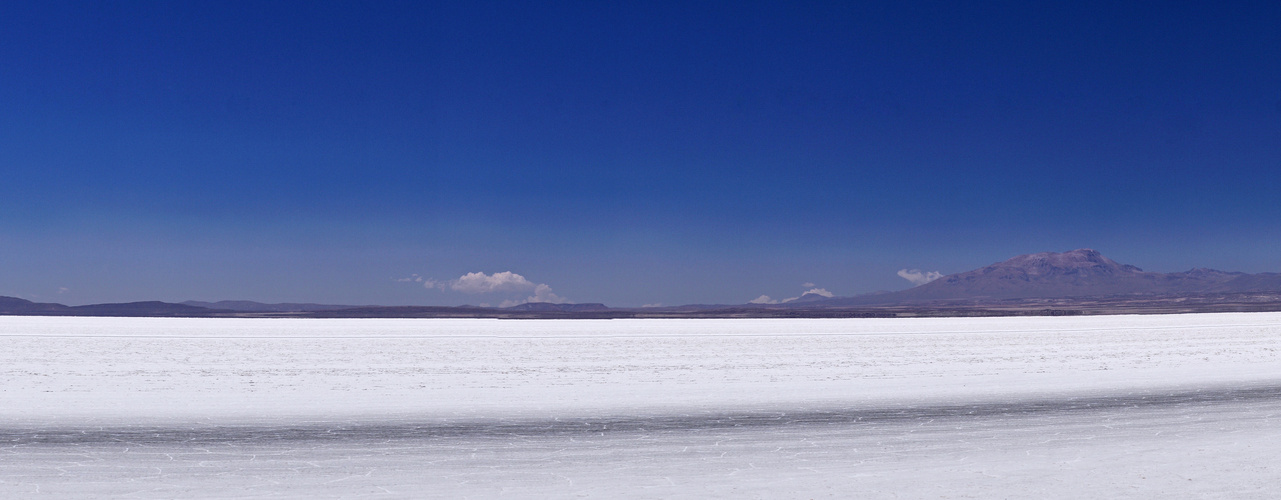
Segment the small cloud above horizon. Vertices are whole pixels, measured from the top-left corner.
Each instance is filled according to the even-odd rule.
[[[552,292],[551,287],[545,284],[536,284],[533,295],[521,300],[505,300],[498,307],[510,307],[527,303],[549,303],[558,304],[569,303],[569,300]]]
[[[907,280],[917,286],[931,282],[944,276],[942,273],[937,271],[923,272],[918,269],[902,269],[897,272],[897,275]]]
[[[571,303],[568,299],[553,292],[551,287],[544,283],[536,283],[519,274],[509,271],[491,273],[471,272],[463,275],[456,279],[447,281],[424,278],[415,273],[408,278],[395,279],[399,282],[413,282],[422,283],[425,288],[459,292],[472,295],[497,293],[512,294],[529,291],[533,294],[523,298],[515,297],[506,299],[499,303],[498,307],[509,307],[529,303],[537,303],[541,302],[558,304]]]
[[[517,291],[535,288],[539,285],[530,281],[523,276],[509,271],[486,274],[482,272],[476,272],[468,273],[449,283],[450,289],[464,293],[473,294]]]
[[[810,289],[798,296],[778,300],[763,294],[747,303],[753,304],[778,304],[791,302],[797,300],[805,295],[812,294],[818,295],[829,298],[834,297],[833,293],[824,288],[815,287],[815,284],[811,282],[805,282],[802,286]]]
[[[415,273],[408,277],[395,279],[396,282],[413,282],[422,284],[424,287],[429,289],[436,288],[444,289],[445,284],[437,280],[433,279],[425,278]]]

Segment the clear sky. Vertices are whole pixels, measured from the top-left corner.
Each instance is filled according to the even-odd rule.
[[[1203,266],[1253,272],[1281,270],[1281,2],[1262,2],[486,2],[3,2],[0,14],[0,295],[73,304],[114,301],[234,299],[372,304],[479,304],[534,297],[622,305],[746,302],[763,294],[784,299],[816,286],[840,295],[907,288],[899,269],[957,273],[1023,253],[1091,247],[1118,261],[1161,272]]]

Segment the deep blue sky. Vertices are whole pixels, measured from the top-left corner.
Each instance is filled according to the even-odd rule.
[[[1161,272],[1204,266],[1252,272],[1281,270],[1281,3],[1147,2],[854,3],[534,2],[157,2],[4,2],[0,15],[0,294],[73,304],[110,301],[235,299],[394,304],[492,303],[533,293],[466,294],[448,284],[466,273],[512,271],[573,301],[620,305],[745,302],[764,293],[777,298],[799,295],[809,282],[840,295],[910,287],[899,268],[956,273],[1023,253],[1092,247],[1121,262]],[[440,280],[437,289],[403,278]]]

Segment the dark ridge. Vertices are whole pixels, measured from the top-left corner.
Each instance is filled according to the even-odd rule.
[[[245,312],[300,312],[323,311],[358,308],[363,307],[377,307],[375,306],[337,305],[329,304],[301,303],[263,303],[252,301],[223,300],[218,302],[186,301],[180,304],[212,309]]]
[[[62,311],[67,315],[86,316],[154,317],[195,317],[212,316],[225,311],[220,311],[203,307],[155,301],[145,301],[141,302],[96,304],[69,307]]]
[[[64,310],[68,307],[62,304],[50,303],[36,303],[28,300],[12,297],[0,296],[0,314],[27,314],[50,313]]]
[[[504,308],[509,311],[549,311],[572,312],[589,312],[608,311],[610,308],[600,303],[587,303],[575,304],[571,303],[563,304],[558,304],[543,302],[532,302]]]

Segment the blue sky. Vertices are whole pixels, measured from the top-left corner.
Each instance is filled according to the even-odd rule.
[[[980,3],[708,2],[466,2],[117,2],[113,3],[5,2],[0,14],[0,295],[74,304],[106,301],[235,299],[376,304],[472,304],[527,300],[541,283],[559,299],[620,305],[746,302],[762,294],[784,299],[818,286],[839,295],[906,288],[900,268],[956,273],[1023,253],[1092,247],[1121,262],[1163,272],[1202,266],[1253,272],[1281,271],[1281,173],[1281,3]],[[469,288],[460,278],[504,271],[525,279]]]

